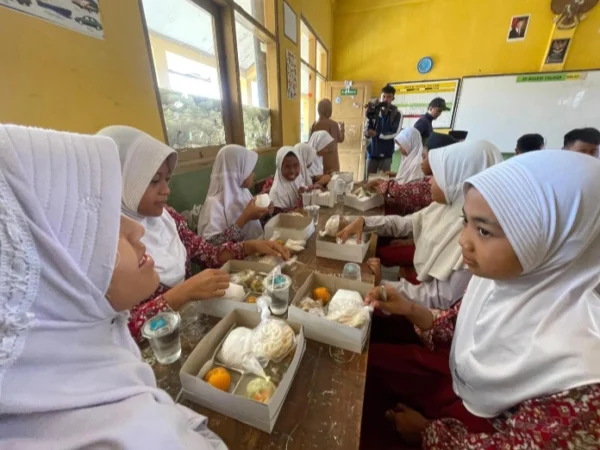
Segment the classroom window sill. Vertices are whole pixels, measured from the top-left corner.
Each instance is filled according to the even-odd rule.
[[[197,151],[197,158],[193,159],[181,158],[174,173],[176,175],[184,173],[196,171],[210,167],[213,165],[216,158],[216,152],[207,152]],[[274,155],[278,150],[277,146],[253,150],[260,156]]]

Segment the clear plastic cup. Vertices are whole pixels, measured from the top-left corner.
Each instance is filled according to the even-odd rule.
[[[269,275],[264,281],[265,292],[271,297],[271,302],[270,306],[271,312],[275,315],[282,315],[286,313],[288,308],[290,291],[292,281],[289,276],[282,274],[273,275]]]
[[[304,206],[304,210],[307,211],[307,212],[309,216],[312,220],[315,226],[318,226],[319,220],[319,216],[320,206],[318,205],[310,205],[308,206]]]
[[[178,313],[169,311],[167,312],[162,312],[147,320],[142,327],[142,335],[148,340],[158,362],[162,364],[171,364],[180,358],[181,354],[180,327],[181,319]]]
[[[355,263],[348,263],[344,265],[343,274],[343,278],[354,280],[361,281],[361,269],[359,265]]]
[[[303,206],[309,206],[313,204],[313,193],[311,192],[307,193],[303,193],[302,196]]]

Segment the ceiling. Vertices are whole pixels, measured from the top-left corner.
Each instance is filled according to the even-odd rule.
[[[215,56],[215,45],[214,41],[212,16],[190,0],[142,0],[147,25],[150,30],[209,56]],[[239,64],[242,70],[246,70],[253,66],[255,60],[254,47],[254,37],[252,33],[238,24],[236,28]],[[240,5],[246,10],[250,10],[250,0],[235,0]]]

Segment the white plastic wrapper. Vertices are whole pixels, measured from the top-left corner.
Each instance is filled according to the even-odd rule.
[[[224,299],[228,299],[232,300],[241,301],[244,299],[246,294],[243,286],[234,283],[230,283],[229,287],[225,292]]]
[[[268,208],[271,203],[271,200],[269,194],[261,194],[256,197],[255,204],[260,208]]]
[[[335,237],[339,230],[340,224],[340,215],[335,215],[330,217],[326,223],[325,227],[320,233],[321,237],[329,236],[331,237]]]
[[[249,372],[262,377],[267,377],[259,361],[252,352],[252,344],[253,330],[243,327],[238,327],[231,331],[226,338],[216,357],[217,361],[226,366],[231,368]]]
[[[296,346],[296,337],[292,328],[285,322],[279,319],[270,317],[270,311],[268,305],[268,297],[262,296],[257,301],[257,306],[261,315],[261,322],[253,331],[252,342],[251,346],[252,352],[264,367],[270,361],[279,362],[285,358]]]
[[[328,306],[328,311],[326,319],[357,328],[362,328],[370,319],[370,314],[372,311],[372,307],[365,306],[362,296],[358,292],[340,289],[336,292]]]
[[[302,251],[305,250],[306,242],[305,240],[298,240],[288,239],[286,243],[285,242],[285,247],[289,249],[291,251],[297,253]]]

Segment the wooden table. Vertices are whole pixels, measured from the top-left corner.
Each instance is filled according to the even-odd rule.
[[[280,449],[284,450],[335,449],[351,450],[359,448],[361,424],[368,354],[368,347],[360,355],[308,340],[306,350],[272,434],[266,433],[188,401],[184,400],[182,404],[209,418],[209,427],[221,437],[231,450],[245,449],[254,450]],[[143,351],[143,357],[153,368],[159,386],[167,391],[174,398],[178,397],[181,389],[179,374],[182,365],[200,340],[220,320],[197,313],[191,304],[182,311],[182,356],[179,361],[167,366],[158,364],[148,346]],[[341,275],[345,262],[316,257],[316,232],[308,242],[306,250],[300,254],[297,264],[288,272],[293,278],[292,295],[311,273],[316,272]],[[328,218],[340,210],[323,208],[320,215],[319,229],[323,228]],[[373,282],[373,274],[367,266],[362,264],[362,281]],[[383,214],[382,210],[372,210],[364,215]],[[372,241],[370,255],[374,254],[376,241]],[[359,214],[346,208],[342,212],[348,214]]]

